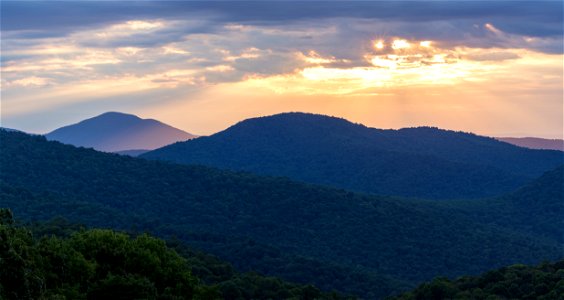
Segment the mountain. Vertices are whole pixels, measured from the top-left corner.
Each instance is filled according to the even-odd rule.
[[[489,203],[491,213],[495,208],[505,210],[505,214],[490,214],[490,220],[502,226],[511,226],[515,229],[522,231],[527,230],[539,236],[547,236],[564,243],[564,200],[564,166],[558,168],[547,172],[543,176],[524,187],[499,199],[500,200]]]
[[[0,131],[0,167],[0,206],[10,208],[24,220],[48,220],[58,215],[89,226],[101,226],[124,230],[133,229],[162,236],[174,236],[192,246],[227,259],[240,269],[258,266],[260,271],[297,282],[317,284],[320,288],[330,282],[331,287],[346,293],[360,290],[360,295],[368,299],[378,299],[395,293],[406,283],[411,285],[438,276],[456,276],[479,273],[494,268],[517,263],[533,263],[561,258],[563,244],[548,236],[538,236],[517,226],[490,224],[475,220],[463,209],[430,202],[357,194],[349,191],[296,182],[283,178],[261,177],[246,173],[236,173],[199,166],[186,166],[104,153],[47,141],[44,137]],[[543,219],[541,214],[530,222]],[[370,284],[358,280],[372,280]]]
[[[117,153],[117,154],[129,156],[136,157],[140,155],[150,151],[151,150],[141,149],[133,149],[131,150],[126,150],[114,152]]]
[[[10,128],[2,127],[0,127],[0,131],[1,130],[9,132],[22,132],[22,131]]]
[[[262,175],[284,176],[297,180],[383,195],[393,195],[442,199],[461,198],[474,198],[496,195],[511,191],[563,162],[563,152],[522,149],[490,138],[466,133],[443,130],[427,127],[386,130],[370,128],[338,118],[304,113],[286,113],[265,117],[248,119],[212,136],[177,143],[140,155],[142,158],[163,160],[186,164],[198,164],[233,170],[247,171]]]
[[[544,149],[564,151],[564,140],[558,139],[548,139],[529,137],[520,138],[504,137],[499,137],[498,140],[518,146],[533,149]]]
[[[108,112],[72,125],[66,126],[55,130],[45,135],[50,140],[54,140],[73,145],[85,147],[107,152],[113,152],[137,149],[155,149],[175,142],[188,140],[196,136],[152,119],[142,119],[134,115],[115,112]]]
[[[458,211],[481,223],[510,228],[521,232],[525,231],[535,235],[548,237],[564,244],[564,197],[564,165],[552,170],[548,171],[540,177],[518,190],[493,199],[466,200],[457,200],[446,203],[440,203],[439,205],[449,206]]]

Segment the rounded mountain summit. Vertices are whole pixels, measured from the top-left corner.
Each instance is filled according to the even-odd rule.
[[[110,152],[120,152],[138,154],[137,152],[142,152],[155,149],[180,141],[184,141],[197,137],[197,136],[173,127],[153,119],[143,119],[134,115],[117,112],[108,112],[92,118],[84,120],[78,123],[63,127],[46,134],[46,139],[59,141],[66,144],[91,148],[101,151]]]
[[[563,152],[559,151],[524,149],[492,138],[468,133],[429,127],[405,128],[397,130],[372,128],[350,122],[344,119],[322,115],[303,113],[283,113],[275,115],[244,120],[216,134],[170,145],[142,154],[141,158],[169,161],[184,164],[196,164],[237,171],[245,171],[261,175],[280,176],[310,183],[332,186],[349,190],[384,195],[447,199],[464,198],[477,198],[498,195],[512,191],[548,171],[562,164]]]

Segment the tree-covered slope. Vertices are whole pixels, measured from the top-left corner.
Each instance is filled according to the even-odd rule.
[[[511,210],[512,215],[502,219],[498,219],[499,224],[506,224],[515,223],[515,219],[520,221],[515,227],[525,227],[535,233],[552,237],[564,243],[564,165],[554,170],[545,173],[542,177],[523,188],[513,193],[501,198],[502,201],[509,204],[507,210]]]
[[[474,222],[451,209],[392,198],[361,195],[346,191],[294,182],[280,178],[258,177],[250,174],[234,173],[202,167],[177,165],[102,153],[46,141],[43,137],[0,131],[0,158],[2,189],[1,206],[9,207],[26,219],[48,219],[58,215],[93,226],[108,226],[125,229],[133,227],[162,235],[175,235],[221,257],[228,257],[236,265],[245,265],[249,257],[267,262],[271,257],[264,251],[259,255],[235,253],[229,242],[220,244],[215,237],[229,237],[230,241],[247,239],[279,249],[287,254],[303,256],[329,263],[355,267],[413,283],[440,275],[453,276],[478,273],[495,267],[517,263],[533,263],[541,260],[558,258],[562,253],[560,244],[548,238],[540,238],[524,233]],[[390,285],[381,287],[385,292],[394,290]]]
[[[394,195],[429,198],[473,198],[496,195],[514,190],[525,182],[562,163],[564,157],[562,152],[524,149],[489,138],[466,133],[442,130],[427,127],[396,130],[380,130],[349,122],[343,119],[302,113],[289,113],[246,120],[211,136],[173,144],[141,155],[145,158],[165,160],[188,164],[199,164],[233,170],[241,170],[266,175],[286,176],[297,180],[383,195]]]
[[[422,284],[414,290],[397,297],[390,299],[406,300],[417,299],[474,299],[478,300],[485,299],[519,299],[542,300],[555,300],[564,299],[564,259],[553,263],[543,263],[537,266],[515,265],[487,272],[479,276],[467,276],[454,280],[450,280],[446,278],[436,278],[431,282]]]
[[[0,258],[0,299],[43,299],[224,299],[342,299],[337,293],[323,293],[313,286],[306,286],[289,283],[273,277],[266,277],[252,273],[243,274],[235,272],[230,265],[204,253],[195,252],[181,245],[176,245],[174,249],[166,246],[165,242],[145,234],[132,237],[126,234],[105,229],[95,229],[75,231],[72,228],[67,236],[36,234],[40,231],[65,232],[69,229],[52,222],[31,227],[33,231],[28,228],[14,225],[10,210],[0,209]]]
[[[438,204],[451,208],[466,215],[477,222],[499,226],[522,232],[529,232],[537,236],[543,236],[564,243],[564,165],[547,172],[537,179],[515,191],[496,198],[473,200],[457,200]]]
[[[95,226],[116,228],[134,233],[150,231],[175,240],[186,242],[192,246],[216,254],[233,263],[237,270],[278,276],[290,281],[313,284],[325,291],[339,290],[351,295],[359,295],[367,299],[377,299],[407,290],[412,284],[386,276],[358,265],[350,266],[290,253],[285,250],[258,242],[250,238],[238,238],[210,232],[195,231],[185,227],[178,229],[172,225],[160,226],[159,219],[146,215],[136,215],[103,206],[48,192],[34,193],[21,188],[14,188],[0,181],[0,204],[13,208],[23,220],[36,221],[56,217],[48,222],[40,222],[40,230],[34,227],[35,232],[51,234],[61,234],[60,230],[70,227],[67,220],[59,217],[63,215],[74,222],[86,223]],[[225,268],[218,266],[220,274],[206,266],[197,265],[195,271],[206,284],[216,284],[226,275],[220,272]],[[192,254],[183,247],[179,252]],[[67,225],[61,227],[60,222]],[[69,233],[65,231],[62,235]]]

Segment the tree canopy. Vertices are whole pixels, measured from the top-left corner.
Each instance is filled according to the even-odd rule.
[[[452,280],[445,278],[437,278],[430,282],[422,284],[418,287],[411,291],[390,299],[403,300],[426,299],[510,299],[553,300],[564,299],[564,259],[553,263],[545,262],[537,266],[515,265],[495,270],[489,271],[479,276],[467,276]]]
[[[45,235],[36,238],[30,228],[18,226],[13,222],[11,210],[0,208],[0,286],[0,299],[8,299],[189,299],[344,299],[340,295],[333,293],[323,293],[314,286],[293,284],[273,277],[265,277],[255,273],[237,274],[230,265],[206,254],[190,255],[186,258],[180,255],[162,240],[143,234],[132,237],[127,234],[107,229],[93,229],[76,231],[67,236]],[[218,278],[206,283],[191,271],[195,267],[202,269],[212,269]],[[32,229],[37,230],[46,230],[36,224]],[[54,224],[47,224],[48,228],[53,229]],[[186,249],[181,252],[187,254],[190,250]]]

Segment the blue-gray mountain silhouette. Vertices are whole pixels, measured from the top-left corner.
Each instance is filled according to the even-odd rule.
[[[544,149],[564,151],[564,140],[560,139],[548,139],[532,137],[514,138],[516,137],[498,137],[496,139],[518,146],[533,149]]]
[[[234,170],[241,170],[266,175],[285,176],[302,181],[379,194],[423,197],[430,198],[471,198],[495,195],[508,192],[562,163],[564,157],[562,152],[524,149],[486,137],[465,133],[426,127],[385,130],[371,128],[339,118],[303,113],[285,113],[276,115],[245,120],[217,134],[171,145],[140,155],[145,158],[165,160],[188,164],[199,164]]]
[[[111,152],[115,152],[127,150],[142,149],[152,150],[175,142],[188,140],[196,136],[153,119],[142,119],[134,115],[115,112],[108,112],[98,116],[67,126],[55,130],[45,135],[50,140],[54,140],[73,145],[91,148],[102,151]]]

